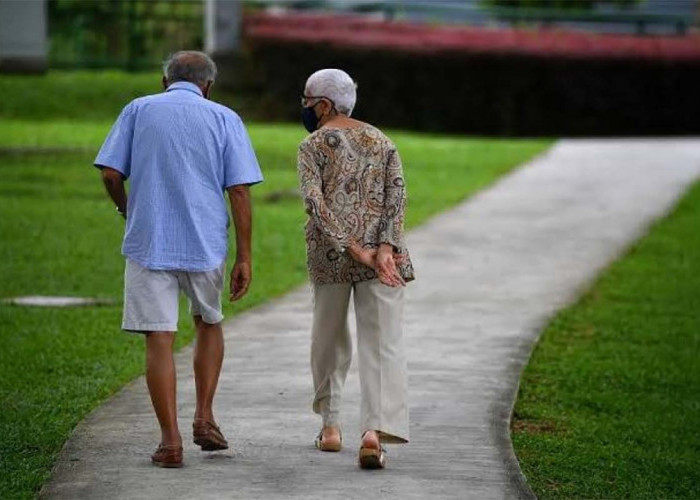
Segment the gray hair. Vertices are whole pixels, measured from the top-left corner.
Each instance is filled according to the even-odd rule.
[[[169,83],[184,81],[190,82],[201,86],[209,82],[213,82],[217,75],[217,68],[215,63],[207,54],[197,51],[178,51],[167,59],[163,65],[164,75]]]
[[[357,86],[350,76],[346,72],[339,69],[322,69],[312,74],[307,80],[305,87],[306,94],[310,96],[323,96],[333,101],[338,112],[350,116],[355,105],[357,97],[356,92]]]

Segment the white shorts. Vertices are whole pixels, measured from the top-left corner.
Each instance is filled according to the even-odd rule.
[[[190,314],[194,316],[201,315],[203,321],[210,324],[222,322],[221,294],[224,282],[225,260],[217,270],[201,272],[158,270],[151,270],[143,267],[131,259],[127,259],[125,271],[124,302],[122,330],[145,333],[154,331],[173,332],[177,331],[180,290],[188,297]]]

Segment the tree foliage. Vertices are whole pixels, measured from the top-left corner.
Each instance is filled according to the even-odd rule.
[[[51,64],[55,67],[117,67],[129,69],[155,68],[169,52],[183,48],[200,49],[203,44],[203,2],[199,0],[181,0],[177,1],[159,0],[49,0],[48,7]]]

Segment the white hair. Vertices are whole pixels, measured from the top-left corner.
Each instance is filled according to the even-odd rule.
[[[210,81],[213,82],[217,75],[217,67],[213,60],[205,53],[196,51],[179,51],[174,54],[165,61],[163,65],[164,75],[169,83],[181,81],[187,81],[199,85],[203,85]]]
[[[307,96],[325,97],[331,100],[335,105],[336,110],[340,113],[350,116],[355,105],[356,101],[356,92],[357,86],[350,76],[345,72],[339,69],[322,69],[312,74],[307,80],[305,87],[305,92]]]

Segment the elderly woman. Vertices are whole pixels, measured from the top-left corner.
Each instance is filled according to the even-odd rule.
[[[342,443],[339,417],[342,391],[352,356],[352,344],[347,324],[347,316],[351,292],[355,303],[361,396],[361,444],[358,463],[364,468],[384,468],[386,459],[382,443],[408,443],[407,375],[402,326],[402,315],[405,283],[415,278],[404,240],[403,224],[406,195],[401,163],[396,147],[380,130],[366,123],[350,118],[356,99],[356,85],[347,73],[337,69],[323,69],[308,77],[302,98],[303,122],[310,134],[300,145],[298,157],[298,172],[308,219],[305,232],[310,277],[313,284],[314,302],[311,353],[311,365],[315,390],[313,410],[322,416],[323,426],[315,444],[321,451],[339,451]]]

